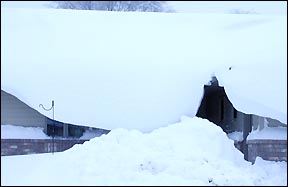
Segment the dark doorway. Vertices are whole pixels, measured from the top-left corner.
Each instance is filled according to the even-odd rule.
[[[204,95],[200,106],[196,115],[198,117],[204,118],[209,120],[222,128],[224,132],[229,133],[234,131],[233,122],[236,117],[237,119],[237,110],[233,108],[232,104],[229,100],[225,92],[224,87],[219,86],[218,81],[216,77],[212,77],[212,80],[210,81],[210,85],[204,85]]]
[[[218,79],[214,76],[211,81],[209,85],[204,85],[204,94],[199,108],[197,112],[196,116],[206,119],[221,127],[223,131],[227,134],[233,132],[238,131],[242,132],[243,136],[243,140],[236,143],[240,145],[239,150],[243,153],[246,160],[248,159],[248,146],[246,142],[247,137],[252,128],[252,118],[250,114],[245,114],[235,109],[232,104],[229,100],[225,92],[224,87],[219,86]],[[235,145],[235,140],[234,143]]]

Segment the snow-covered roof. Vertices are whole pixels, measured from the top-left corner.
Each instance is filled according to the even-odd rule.
[[[55,119],[63,122],[109,129],[120,127],[140,130],[144,132],[179,121],[182,115],[195,116],[203,95],[203,85],[211,81],[211,76],[216,75],[219,82],[224,87],[229,99],[237,110],[247,113],[273,118],[287,124],[287,16],[273,15],[225,14],[203,14],[115,12],[48,9],[17,9],[1,8],[1,89],[14,95],[39,112],[51,118],[52,114],[39,107],[41,103],[47,108],[51,108],[51,101],[55,100]]]

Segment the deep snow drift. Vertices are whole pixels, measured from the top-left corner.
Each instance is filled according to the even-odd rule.
[[[232,140],[228,138],[221,128],[205,119],[195,117],[191,118],[183,116],[181,122],[163,127],[145,134],[137,130],[129,130],[121,128],[112,130],[109,134],[94,138],[86,142],[82,145],[76,145],[66,151],[52,154],[50,153],[33,155],[13,156],[1,156],[1,185],[119,185],[271,185],[275,186],[280,185],[287,185],[287,162],[279,162],[265,161],[258,157],[254,165],[248,162],[243,159],[243,154],[234,147]]]
[[[287,16],[228,14],[189,14],[91,11],[48,9],[17,9],[1,8],[1,89],[14,95],[27,104],[48,117],[52,115],[38,106],[42,104],[47,108],[51,106],[51,101],[55,100],[55,119],[62,122],[108,129],[114,129],[119,127],[129,129],[137,129],[143,132],[150,132],[154,129],[179,121],[181,115],[195,116],[203,95],[203,85],[209,82],[212,75],[216,75],[220,84],[224,86],[229,99],[237,110],[246,113],[277,119],[286,124],[287,120]]]

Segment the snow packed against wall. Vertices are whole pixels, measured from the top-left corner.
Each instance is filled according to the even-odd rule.
[[[51,139],[52,137],[44,133],[44,128],[38,127],[27,127],[12,125],[1,125],[1,139]],[[83,139],[88,140],[98,136],[102,135],[101,133],[88,130],[85,130],[83,134],[79,139]],[[58,139],[71,139],[71,137],[69,138],[65,137],[61,138],[62,137],[55,137]]]
[[[224,87],[229,99],[237,110],[242,112],[276,119],[287,125],[287,16],[275,15],[209,14],[115,12],[49,9],[17,9],[1,8],[1,89],[14,95],[30,106],[48,117],[52,117],[52,113],[45,112],[38,104],[42,104],[47,108],[51,106],[51,101],[55,100],[55,119],[62,122],[108,129],[120,128],[136,129],[146,132],[179,121],[182,115],[193,117],[197,111],[203,95],[203,85],[210,81],[212,75],[216,75],[219,82]]]

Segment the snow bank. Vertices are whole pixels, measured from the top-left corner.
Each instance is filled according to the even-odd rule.
[[[251,113],[277,119],[286,124],[287,119],[287,27],[287,16],[240,15],[222,14],[184,14],[162,13],[118,12],[42,9],[17,9],[1,8],[1,89],[14,95],[44,115],[51,117],[53,113],[49,113],[38,107],[41,103],[47,108],[51,106],[51,101],[55,100],[55,119],[67,123],[89,126],[106,129],[114,129],[120,127],[128,129],[137,129],[143,132],[150,132],[154,129],[179,121],[182,115],[193,117],[197,111],[203,95],[203,85],[209,82],[214,72],[236,109],[245,113]],[[232,71],[227,70],[229,66],[233,66]]]
[[[183,116],[181,122],[173,124],[160,128],[149,133],[143,133],[137,130],[130,130],[119,128],[112,130],[109,134],[94,138],[81,145],[75,145],[70,149],[60,153],[16,156],[1,156],[1,185],[7,185],[92,185],[194,185],[267,185],[287,185],[287,162],[274,162],[264,161],[258,158],[254,165],[244,160],[241,152],[234,147],[233,141],[228,138],[221,128],[212,123],[207,120],[195,117],[191,118]]]

